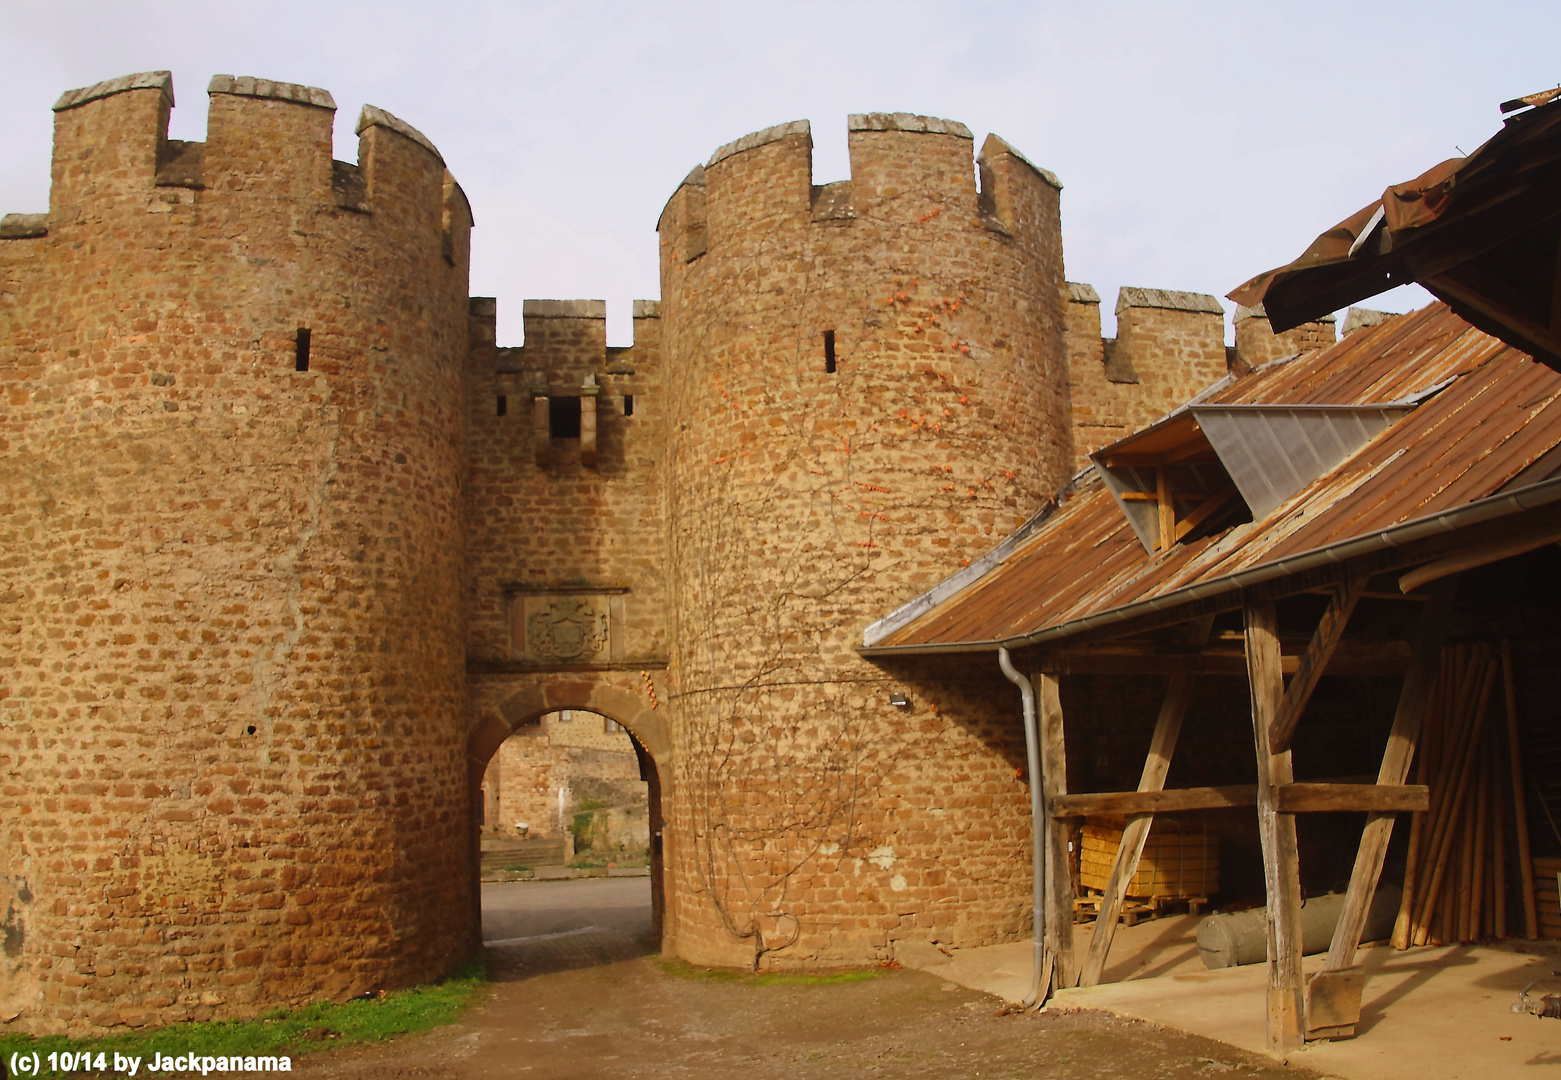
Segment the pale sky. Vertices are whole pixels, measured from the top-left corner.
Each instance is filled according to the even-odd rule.
[[[628,344],[630,300],[658,297],[655,220],[682,176],[721,144],[777,122],[812,120],[816,184],[847,178],[845,118],[849,112],[905,111],[961,120],[981,139],[993,130],[1061,178],[1066,273],[1101,290],[1108,326],[1117,288],[1127,284],[1223,294],[1250,276],[1296,257],[1317,233],[1440,160],[1470,151],[1500,128],[1499,102],[1561,83],[1561,4],[1551,3],[1057,3],[972,2],[826,3],[534,3],[128,2],[0,0],[0,213],[46,209],[53,102],[62,91],[131,72],[171,69],[176,93],[171,136],[204,139],[206,86],[211,74],[250,75],[323,87],[337,99],[336,157],[355,161],[353,126],[362,103],[375,103],[415,125],[437,145],[475,208],[471,293],[499,297],[500,343],[519,344],[522,298],[606,298],[611,342]],[[1415,288],[1379,297],[1371,306],[1404,311],[1429,299]]]

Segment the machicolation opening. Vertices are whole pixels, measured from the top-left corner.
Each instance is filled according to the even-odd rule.
[[[549,433],[551,439],[579,439],[581,435],[581,398],[577,395],[551,395],[548,400],[549,416]]]

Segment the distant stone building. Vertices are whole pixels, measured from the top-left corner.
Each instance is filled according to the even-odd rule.
[[[609,349],[600,300],[525,300],[523,346],[499,347],[494,299],[467,297],[470,206],[430,140],[383,110],[363,110],[357,164],[332,159],[333,100],[324,90],[227,75],[212,79],[206,143],[167,139],[172,79],[157,71],[66,93],[57,104],[49,212],[6,216],[0,235],[0,775],[0,1017],[37,1032],[249,1015],[265,1006],[424,980],[449,970],[478,944],[477,851],[485,775],[505,742],[560,709],[598,712],[631,732],[648,798],[654,898],[665,950],[699,963],[794,967],[885,961],[909,934],[967,946],[1014,938],[1028,919],[1028,823],[1022,740],[1008,695],[960,665],[902,667],[857,655],[861,628],[981,555],[1046,504],[1086,455],[1220,379],[1228,364],[1220,304],[1199,294],[1124,288],[1115,342],[1102,340],[1096,292],[1064,280],[1058,179],[993,135],[979,149],[963,124],[899,113],[850,117],[851,179],[815,186],[807,122],[772,127],[722,147],[673,191],[660,220],[662,298],[635,302],[633,346]],[[1253,355],[1275,349],[1248,320]]]
[[[641,856],[648,849],[647,784],[640,777],[639,759],[631,736],[615,720],[593,713],[566,710],[542,716],[516,729],[489,761],[483,780],[482,824],[484,837],[496,843],[514,838],[564,839],[581,811],[600,811],[601,825],[592,831],[600,833],[602,852],[625,850]]]

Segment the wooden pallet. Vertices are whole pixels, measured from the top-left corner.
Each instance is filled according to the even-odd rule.
[[[1177,896],[1161,895],[1140,899],[1129,898],[1124,900],[1122,907],[1122,921],[1129,926],[1135,925],[1140,918],[1155,919],[1171,913],[1170,909],[1185,906],[1188,914],[1199,915],[1208,902],[1208,896]],[[1092,922],[1098,915],[1103,898],[1102,892],[1089,889],[1085,895],[1077,897],[1074,902],[1075,922]]]

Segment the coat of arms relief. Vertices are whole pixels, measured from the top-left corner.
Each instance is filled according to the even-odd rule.
[[[610,648],[610,619],[608,599],[602,595],[528,596],[525,601],[524,635],[526,657],[534,660],[581,663],[606,659]]]

